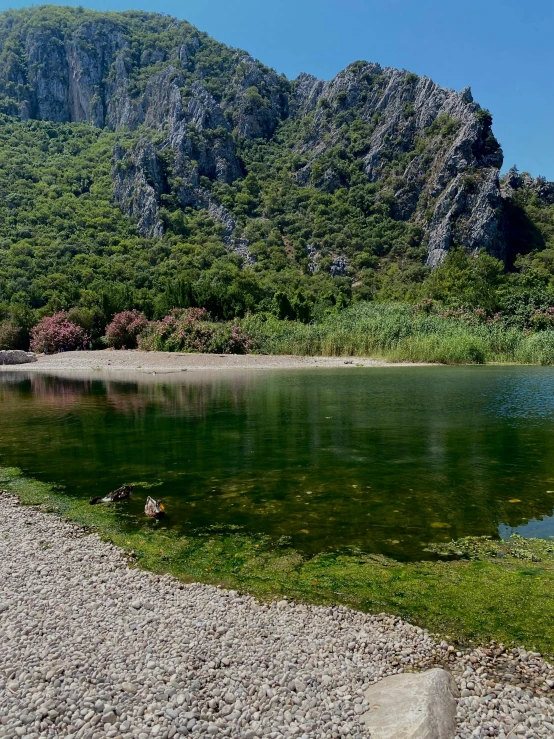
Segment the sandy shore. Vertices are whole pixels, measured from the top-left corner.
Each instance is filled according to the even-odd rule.
[[[121,351],[99,350],[101,351],[69,352],[46,356],[39,356],[37,362],[28,364],[0,366],[0,371],[21,372],[71,372],[75,371],[100,372],[135,372],[163,374],[177,373],[185,371],[254,370],[355,367],[374,367],[425,366],[408,363],[389,363],[379,360],[351,357],[309,357],[285,355],[229,355],[169,353],[165,352]]]
[[[19,506],[16,498],[0,491],[3,515],[0,519],[0,737],[32,739],[62,737],[77,739],[170,739],[181,736],[280,739],[290,738],[361,739],[368,736],[363,720],[366,710],[365,687],[390,674],[446,663],[461,690],[457,715],[457,739],[554,736],[554,706],[549,696],[554,682],[552,668],[536,654],[522,650],[482,649],[460,652],[394,616],[364,614],[341,607],[318,607],[282,601],[265,604],[245,595],[202,584],[184,584],[168,576],[157,576],[129,566],[122,551],[75,526],[37,508]]]

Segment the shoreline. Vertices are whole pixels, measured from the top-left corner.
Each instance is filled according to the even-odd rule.
[[[519,649],[506,651],[496,645],[462,651],[395,616],[366,614],[340,606],[312,606],[286,599],[265,602],[233,590],[200,583],[185,584],[169,575],[157,575],[130,565],[128,553],[91,532],[35,506],[21,505],[17,495],[0,491],[5,515],[0,521],[0,627],[8,637],[0,640],[0,685],[3,689],[1,736],[76,736],[138,738],[187,736],[308,737],[367,736],[362,717],[368,707],[363,695],[369,685],[397,672],[443,666],[450,670],[459,688],[457,739],[485,736],[550,736],[554,713],[549,682],[554,684],[554,670],[539,655]],[[514,674],[540,676],[544,690],[513,681]]]
[[[353,357],[325,357],[282,355],[257,355],[253,354],[237,355],[196,354],[161,352],[148,352],[137,350],[90,350],[92,351],[68,352],[51,355],[39,355],[36,362],[14,365],[0,365],[0,372],[98,372],[105,373],[130,372],[166,375],[186,372],[255,371],[266,370],[365,367],[383,368],[390,367],[420,367],[439,366],[427,363],[392,362],[376,359]]]
[[[198,536],[186,530],[181,533],[164,525],[148,526],[140,512],[131,515],[125,505],[90,506],[88,497],[77,496],[54,481],[41,481],[23,474],[20,469],[0,466],[0,486],[16,496],[25,505],[38,505],[65,521],[99,533],[102,538],[126,552],[143,570],[171,575],[184,582],[200,582],[246,592],[263,600],[286,597],[300,602],[324,605],[338,604],[360,611],[373,613],[385,611],[410,621],[460,645],[499,643],[512,647],[525,646],[550,658],[554,657],[554,630],[552,626],[552,594],[554,590],[554,551],[547,541],[536,539],[484,540],[461,539],[431,550],[435,556],[412,562],[403,562],[362,552],[325,552],[306,557],[292,547],[255,532],[220,531]],[[453,551],[461,557],[451,561]]]

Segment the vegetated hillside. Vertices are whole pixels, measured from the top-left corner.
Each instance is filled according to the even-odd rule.
[[[29,326],[41,315],[78,306],[100,323],[119,310],[139,307],[151,317],[162,317],[173,307],[203,306],[219,319],[268,310],[283,318],[316,319],[357,299],[418,301],[427,296],[446,304],[480,305],[489,313],[501,310],[513,315],[545,310],[551,303],[554,219],[550,184],[511,171],[502,184],[498,182],[503,153],[492,132],[492,116],[473,101],[469,88],[459,93],[441,88],[427,78],[365,62],[355,62],[328,83],[305,74],[290,82],[244,52],[221,45],[183,20],[143,12],[99,13],[79,8],[47,6],[0,13],[0,319],[8,315]]]

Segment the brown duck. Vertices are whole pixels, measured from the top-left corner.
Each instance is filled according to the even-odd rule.
[[[148,495],[146,502],[144,511],[147,516],[155,518],[162,518],[165,514],[165,509],[161,500],[156,500],[149,496]]]
[[[97,497],[90,500],[90,504],[93,505],[100,503],[109,503],[118,502],[129,498],[133,490],[133,486],[129,485],[124,485],[119,488],[111,492],[104,497]]]

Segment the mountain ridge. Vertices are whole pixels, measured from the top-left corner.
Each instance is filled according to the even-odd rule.
[[[39,6],[0,14],[0,293],[2,304],[21,302],[39,311],[102,304],[105,316],[118,307],[139,307],[151,315],[189,304],[207,305],[216,317],[278,308],[283,315],[310,315],[354,299],[416,299],[434,269],[459,248],[474,257],[484,251],[513,271],[521,256],[554,244],[549,188],[513,172],[500,180],[503,152],[492,131],[492,115],[474,102],[470,88],[455,92],[410,72],[363,61],[353,62],[329,82],[305,73],[290,81],[241,50],[225,46],[185,22],[164,15],[132,11],[105,13],[62,6]],[[304,304],[321,305],[307,312]]]
[[[340,127],[326,121],[326,110],[355,111],[357,118],[372,127],[362,167],[369,181],[379,181],[388,173],[390,157],[411,153],[427,129],[443,115],[461,129],[445,147],[439,136],[397,173],[407,182],[394,193],[394,213],[399,220],[413,219],[422,226],[428,241],[428,264],[436,266],[454,242],[472,251],[482,248],[503,259],[505,238],[494,212],[501,202],[497,175],[502,162],[501,150],[491,132],[491,121],[473,101],[469,87],[459,93],[440,87],[428,78],[366,62],[354,62],[328,83],[304,73],[291,83],[245,53],[216,43],[186,22],[155,14],[123,13],[116,16],[75,10],[72,24],[40,24],[42,8],[27,12],[27,19],[35,19],[35,26],[18,23],[23,11],[11,14],[0,28],[0,92],[4,93],[3,109],[24,119],[50,120],[54,122],[87,122],[114,130],[145,128],[159,131],[168,128],[167,138],[161,145],[172,147],[177,175],[186,181],[177,196],[182,206],[206,207],[216,214],[221,210],[199,186],[200,176],[230,184],[242,174],[230,133],[247,140],[271,137],[279,124],[288,119],[300,121],[313,114],[312,141],[297,142],[296,149],[310,160],[295,177],[302,186],[313,181],[312,166],[330,147],[322,141],[326,133],[335,144],[341,141]],[[161,236],[164,228],[155,210],[161,194],[161,178],[154,175],[152,189],[148,191],[147,174],[139,172],[133,182],[115,175],[116,200],[132,215],[145,205],[150,214],[137,220],[143,236]],[[227,57],[217,76],[223,80],[219,91],[202,83],[208,69],[205,60],[208,50]],[[200,133],[207,129],[219,132],[210,142],[202,140],[196,148],[186,128],[193,124]],[[328,168],[318,186],[328,190],[342,185],[335,172]],[[144,38],[136,44],[129,30],[136,24],[146,26]],[[130,155],[129,167],[144,159],[145,142],[140,144],[138,153]],[[149,173],[158,168],[155,151],[150,150]],[[469,170],[475,172],[471,188],[462,179]],[[153,40],[149,23],[162,24]],[[430,158],[434,159],[429,182],[425,170]],[[430,221],[422,214],[434,199]],[[424,195],[425,209],[417,201]],[[43,6],[48,13],[57,6]]]

